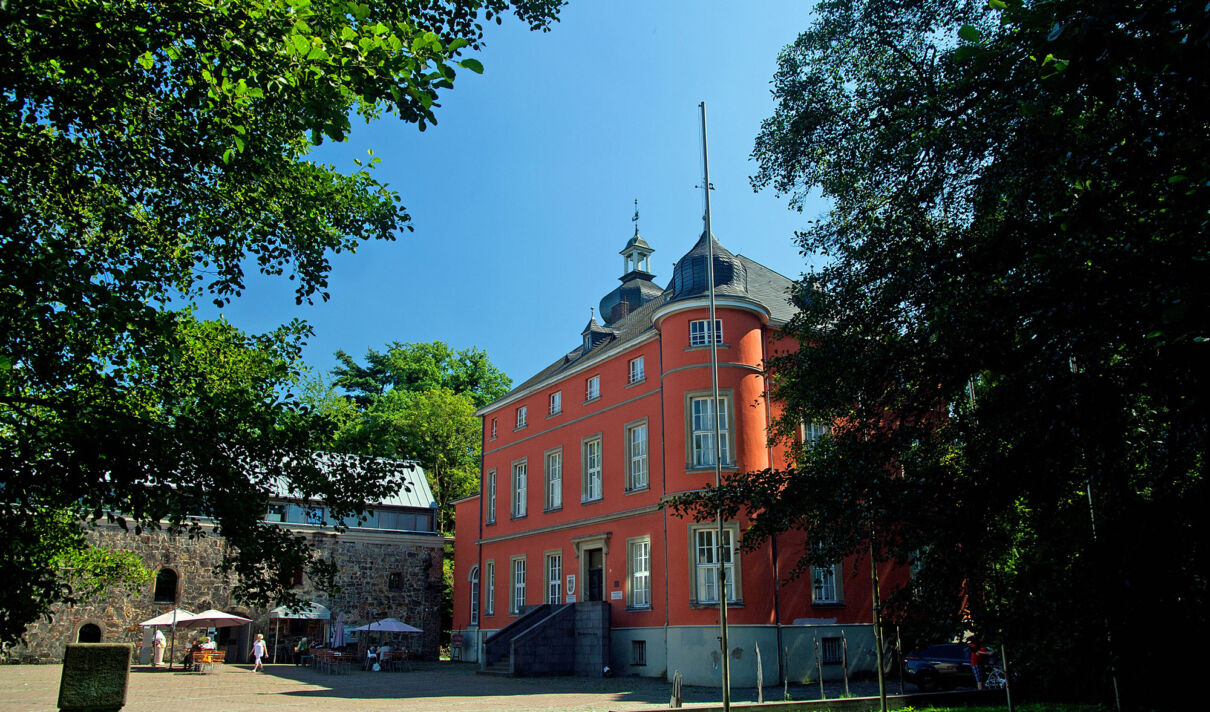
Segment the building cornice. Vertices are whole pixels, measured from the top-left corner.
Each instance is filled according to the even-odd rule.
[[[562,530],[585,527],[607,522],[655,513],[660,510],[661,505],[654,504],[631,509],[576,520],[493,537],[480,539],[476,543],[481,545],[540,535]]]
[[[557,382],[592,369],[629,349],[643,345],[658,338],[658,331],[652,331],[625,344],[623,348],[617,349],[610,349],[590,358],[566,371],[559,372],[522,390],[516,391],[476,411],[475,416],[483,417],[490,413],[542,390]]]
[[[652,322],[658,332],[663,320],[673,314],[685,311],[705,308],[709,308],[709,298],[705,296],[669,302],[655,309],[652,314]],[[762,324],[769,324],[771,314],[768,308],[758,301],[747,297],[729,296],[716,296],[715,303],[716,309],[722,308],[737,309],[753,312],[760,316]]]

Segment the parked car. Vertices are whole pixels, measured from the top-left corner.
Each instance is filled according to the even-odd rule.
[[[975,679],[970,664],[971,651],[968,645],[959,643],[934,644],[911,652],[903,660],[904,681],[912,682],[921,690],[929,690],[941,687],[952,687],[960,684],[973,686]]]

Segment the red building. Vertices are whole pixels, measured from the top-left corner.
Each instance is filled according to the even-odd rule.
[[[590,319],[579,346],[480,411],[484,424],[481,492],[456,503],[454,633],[464,659],[493,663],[492,635],[507,628],[510,637],[568,603],[599,601],[606,607],[603,658],[614,673],[669,677],[678,669],[688,685],[719,683],[717,558],[726,569],[733,685],[754,685],[758,644],[766,684],[817,678],[817,645],[824,678],[839,677],[845,648],[850,670],[874,668],[869,561],[846,560],[786,583],[784,579],[806,545],[801,537],[781,537],[748,554],[736,546],[746,520],[724,522],[722,556],[716,555],[717,524],[684,519],[660,505],[671,496],[713,483],[715,470],[705,235],[676,263],[670,285],[660,288],[648,266],[652,249],[637,232],[625,246],[622,283],[599,302],[603,323]],[[786,464],[787,452],[769,445],[766,430],[779,408],[766,400],[762,366],[768,353],[794,345],[780,341],[780,330],[792,315],[789,279],[745,257],[733,255],[715,241],[714,246],[722,466],[724,473],[753,471]],[[519,617],[540,604],[556,604],[518,623]],[[883,576],[895,581],[902,574],[886,567]],[[504,669],[523,674],[520,664]]]

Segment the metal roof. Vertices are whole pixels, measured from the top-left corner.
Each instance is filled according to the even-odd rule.
[[[368,505],[405,507],[429,509],[435,507],[436,503],[424,472],[420,466],[413,462],[380,458],[371,458],[380,466],[384,466],[393,473],[403,475],[404,486],[394,493],[373,501],[367,501]],[[338,464],[342,467],[361,468],[361,463],[372,459],[346,454],[322,452],[313,454],[316,465],[322,470],[333,470]],[[275,498],[296,500],[305,499],[296,491],[291,490],[283,480],[277,479],[271,496]]]

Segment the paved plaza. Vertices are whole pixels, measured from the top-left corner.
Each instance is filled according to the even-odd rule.
[[[368,672],[357,670],[345,675],[330,675],[319,671],[287,665],[270,665],[265,673],[253,673],[247,665],[226,665],[211,674],[197,674],[133,667],[125,712],[226,712],[290,710],[336,712],[502,712],[514,710],[594,712],[667,709],[671,687],[666,681],[647,678],[590,679],[567,677],[543,678],[508,678],[476,675],[472,663],[419,663],[413,672]],[[61,669],[58,665],[0,665],[0,712],[55,712]],[[719,702],[718,689],[685,687],[683,693],[685,704]],[[818,699],[818,685],[790,688],[794,699]],[[736,688],[732,694],[735,703],[755,701],[755,688]],[[875,683],[863,682],[852,685],[853,694],[877,694]],[[781,687],[765,689],[766,699],[780,699]],[[843,694],[843,685],[828,685],[828,697]]]

